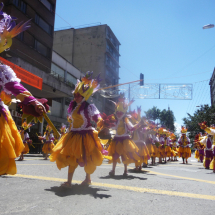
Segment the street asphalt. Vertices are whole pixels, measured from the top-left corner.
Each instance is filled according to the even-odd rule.
[[[24,161],[17,161],[17,175],[13,176],[7,175],[0,177],[0,214],[43,214],[47,215],[64,214],[73,214],[77,215],[88,214],[160,214],[166,214],[175,215],[182,214],[191,215],[214,214],[215,206],[215,174],[210,170],[204,169],[203,165],[196,160],[193,155],[189,160],[189,164],[182,164],[181,160],[164,164],[143,168],[141,172],[133,172],[134,164],[129,165],[129,175],[123,178],[123,164],[117,165],[115,178],[111,178],[108,174],[112,167],[105,159],[102,165],[98,167],[92,176],[92,184],[88,187],[79,185],[85,178],[84,168],[79,167],[76,169],[72,188],[66,188],[60,187],[61,183],[67,180],[67,167],[59,171],[54,163],[44,159],[41,155],[27,155]]]

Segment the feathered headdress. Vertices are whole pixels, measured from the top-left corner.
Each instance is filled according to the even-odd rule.
[[[51,126],[49,125],[46,126],[46,131],[51,132],[52,130]]]
[[[65,124],[62,124],[62,128],[61,126],[60,131],[62,133],[66,133],[66,131],[67,129]]]
[[[86,102],[89,98],[89,97],[99,89],[101,80],[100,78],[100,74],[94,79],[92,79],[93,72],[90,72],[88,71],[85,76],[81,78],[81,81],[77,80],[77,85],[76,83],[75,89],[73,93],[74,94],[78,94],[78,93],[85,98]]]
[[[116,105],[115,109],[115,112],[118,112],[116,111],[126,113],[128,109],[128,107],[134,102],[133,98],[128,104],[126,101],[124,93],[120,93],[118,100],[118,102],[114,104]]]
[[[70,123],[72,123],[72,119],[71,115],[68,115],[67,117],[67,121]]]
[[[188,129],[182,126],[181,131],[182,134],[186,134]]]
[[[170,138],[171,140],[175,140],[176,138],[175,134],[174,133],[170,133]]]
[[[165,134],[165,131],[163,127],[161,127],[158,129],[158,133],[161,134]]]
[[[22,124],[22,128],[25,130],[26,130],[32,126],[32,124],[27,124],[27,122],[23,122]]]
[[[16,18],[9,15],[3,12],[2,11],[4,4],[2,3],[0,3],[0,53],[8,49],[9,49],[12,44],[12,38],[16,36],[20,33],[24,31],[30,27],[30,20],[29,20],[26,22],[25,23],[21,22],[16,25],[16,21],[15,23]]]

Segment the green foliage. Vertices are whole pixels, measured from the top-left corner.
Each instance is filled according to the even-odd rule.
[[[174,124],[175,120],[174,114],[172,110],[168,110],[164,109],[162,111],[156,107],[154,105],[153,108],[152,108],[147,111],[145,111],[146,118],[149,120],[153,120],[155,123],[155,120],[160,120],[160,124],[170,130],[174,132],[175,132],[175,128]]]
[[[193,115],[187,113],[188,116],[184,118],[183,119],[185,127],[187,128],[189,133],[189,137],[190,139],[194,139],[195,135],[200,132],[204,132],[200,127],[198,124],[204,121],[206,121],[208,126],[212,125],[210,124],[215,124],[215,106],[203,105],[201,105],[199,109],[196,111],[195,111]]]
[[[153,108],[152,108],[147,111],[145,111],[146,117],[147,119],[155,121],[155,120],[159,119],[160,113],[160,109],[156,108],[158,107],[153,106]]]

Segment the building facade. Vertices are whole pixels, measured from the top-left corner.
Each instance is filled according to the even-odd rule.
[[[214,67],[213,74],[212,75],[209,83],[210,87],[211,102],[211,105],[215,105],[215,69]]]
[[[3,11],[14,17],[17,17],[17,22],[31,20],[31,27],[13,39],[13,43],[10,50],[1,54],[2,59],[6,59],[5,63],[9,65],[13,64],[17,71],[22,71],[27,73],[21,73],[22,77],[19,77],[23,86],[27,89],[37,98],[47,98],[50,109],[49,117],[57,128],[61,127],[61,123],[66,123],[67,109],[72,98],[72,92],[75,86],[77,78],[81,77],[82,73],[64,58],[52,50],[53,46],[54,25],[55,15],[56,0],[3,0],[4,6]],[[21,124],[21,115],[17,112],[17,108],[16,104],[12,104],[9,108],[16,123],[19,127]],[[30,82],[34,82],[33,77],[38,77],[42,80],[42,84],[41,88],[38,88]],[[42,132],[45,125],[41,124],[37,124],[31,127],[34,130]],[[25,74],[30,74],[31,77]]]
[[[120,43],[108,25],[99,25],[90,27],[75,29],[69,29],[57,31],[54,32],[54,42],[53,49],[74,65],[77,68],[84,73],[88,71],[93,71],[95,75],[101,74],[102,82],[101,86],[108,85],[114,85],[118,84],[119,80],[119,56],[120,58],[119,49]],[[104,98],[97,94],[93,98],[100,111],[109,114],[113,113],[114,109],[113,103]]]

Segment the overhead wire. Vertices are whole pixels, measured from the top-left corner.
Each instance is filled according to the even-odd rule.
[[[203,53],[203,54],[198,57],[190,63],[188,64],[178,72],[177,73],[178,73],[182,71],[187,67],[194,63],[195,62],[200,58],[203,56],[215,47],[215,45],[213,46],[209,49]],[[150,80],[164,80],[168,79],[179,78],[191,76],[201,74],[206,73],[208,72],[204,72],[202,73],[198,73],[184,76],[176,77],[172,77],[160,79],[147,79]],[[55,13],[57,12],[52,10],[53,14],[54,13],[65,22],[72,28],[74,28],[74,26],[73,26],[67,21],[57,13]],[[126,69],[129,73],[130,74],[131,74],[136,77],[139,78],[138,75],[137,75],[126,67],[124,65],[120,64],[121,66],[122,67]],[[96,46],[98,47],[96,43],[95,45],[92,41],[91,44],[92,45]],[[83,51],[82,53],[82,49],[81,51],[81,52],[84,57]],[[84,59],[85,61],[85,63],[87,63],[86,59]],[[99,22],[100,24],[102,23],[100,22]],[[91,23],[94,24],[96,23]],[[176,74],[176,73],[172,73],[175,74]]]

